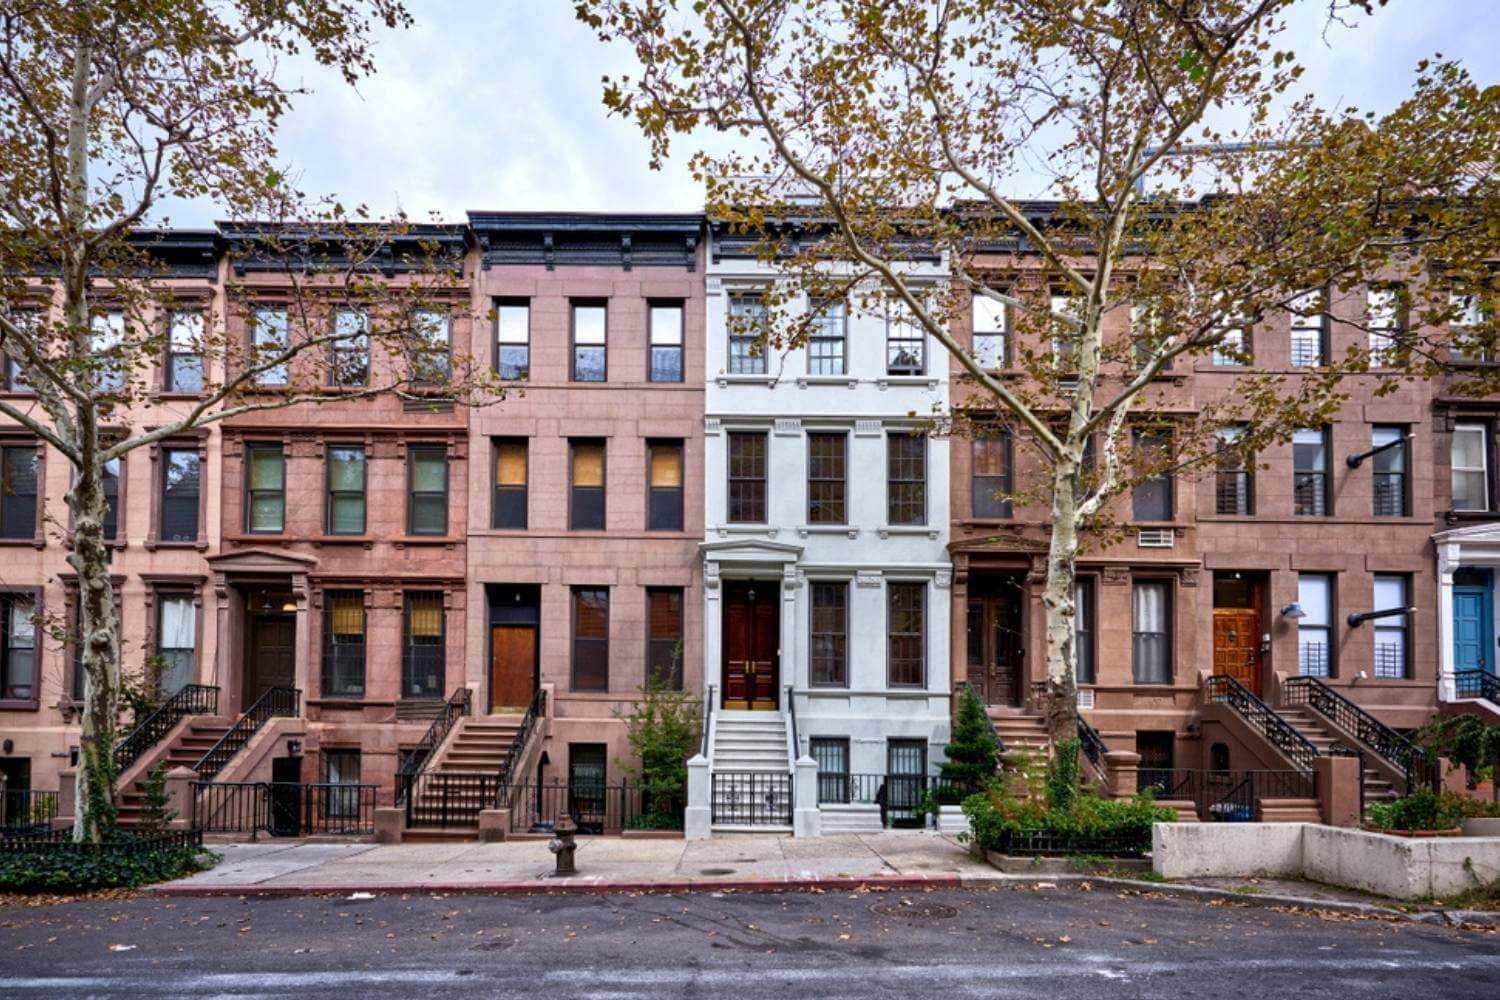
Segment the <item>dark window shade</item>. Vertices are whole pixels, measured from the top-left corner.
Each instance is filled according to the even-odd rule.
[[[1094,599],[1092,579],[1077,579],[1075,587],[1075,683],[1090,684],[1095,682],[1093,646]]]
[[[647,625],[648,629],[647,664],[647,680],[654,680],[673,690],[681,690],[683,686],[683,592],[681,588],[653,588],[647,590]]]
[[[105,539],[117,539],[119,535],[119,491],[121,463],[120,459],[112,459],[103,466],[102,486],[106,507],[106,511],[103,526],[103,534]]]
[[[163,487],[160,533],[160,540],[170,542],[196,542],[199,534],[199,504],[201,471],[199,454],[196,448],[185,449],[164,449],[162,453]]]
[[[737,432],[728,434],[728,521],[736,523],[763,523],[766,518],[766,488],[767,436],[762,433]]]
[[[648,530],[679,531],[683,526],[683,447],[681,441],[657,441],[648,444],[648,489],[649,495]]]
[[[925,499],[926,445],[924,436],[912,433],[895,433],[887,436],[888,461],[888,523],[895,525],[921,525],[926,523]]]
[[[448,492],[448,458],[446,448],[439,446],[415,446],[408,449],[408,530],[410,534],[440,536],[447,534]]]
[[[1011,463],[1012,459],[1011,439],[1007,433],[998,436],[975,439],[972,444],[972,515],[979,518],[1008,518],[1012,516],[1012,504],[1006,495],[1012,491]]]
[[[34,538],[37,527],[37,492],[38,484],[37,451],[33,445],[17,445],[0,448],[0,530],[6,538]]]
[[[441,697],[444,690],[445,660],[445,620],[442,591],[430,592],[408,592],[404,597],[403,630],[402,696],[409,698]]]
[[[358,590],[336,590],[324,592],[322,686],[324,695],[363,695],[365,684],[366,623],[363,592]]]
[[[846,495],[847,491],[847,436],[842,433],[820,433],[808,434],[809,463],[808,468],[808,519],[810,524],[844,524],[847,519]]]
[[[570,508],[570,530],[604,530],[606,522],[605,505],[605,447],[602,441],[575,441],[571,443],[570,480],[571,489]]]
[[[495,478],[492,519],[492,527],[499,529],[524,530],[528,522],[528,442],[524,439],[501,440],[496,443]]]
[[[573,689],[580,691],[605,691],[609,689],[608,639],[609,617],[609,598],[607,588],[573,588]]]
[[[888,662],[889,682],[891,686],[922,686],[925,680],[925,587],[922,583],[895,582],[888,584]]]
[[[848,600],[848,584],[843,582],[813,582],[811,588],[810,678],[813,685],[846,686],[848,682],[847,662]]]

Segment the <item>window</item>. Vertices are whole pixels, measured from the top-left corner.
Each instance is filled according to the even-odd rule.
[[[529,376],[529,300],[504,300],[496,303],[496,369],[500,380],[526,380]]]
[[[1075,580],[1075,682],[1079,684],[1095,684],[1093,624],[1094,614],[1093,579],[1081,578]]]
[[[1453,432],[1451,446],[1451,475],[1452,509],[1456,511],[1483,511],[1489,509],[1488,468],[1488,433],[1485,424],[1456,424]]]
[[[102,528],[105,540],[114,540],[120,538],[120,488],[122,461],[119,457],[103,462],[101,484],[106,507],[105,517]]]
[[[168,351],[165,368],[163,389],[168,392],[185,393],[197,393],[202,391],[204,384],[204,344],[203,337],[204,317],[201,311],[174,311],[169,318]]]
[[[683,686],[683,588],[648,588],[646,592],[647,606],[647,681],[662,684],[672,690],[681,690]]]
[[[925,331],[906,305],[900,302],[888,302],[886,313],[887,353],[887,375],[921,375],[925,369]]]
[[[893,525],[922,525],[926,523],[925,494],[926,448],[925,436],[915,433],[892,433],[887,436],[888,460],[888,522]]]
[[[984,369],[993,370],[1003,368],[1007,360],[1007,313],[1005,304],[977,293],[973,298],[971,307],[972,347],[974,358]]]
[[[1484,327],[1492,319],[1492,306],[1478,294],[1455,291],[1449,295],[1449,306],[1452,317],[1449,324],[1452,361],[1460,363],[1483,363],[1490,359],[1489,339]]]
[[[1052,352],[1054,365],[1064,373],[1076,372],[1079,366],[1079,352],[1082,336],[1079,323],[1081,316],[1081,304],[1075,296],[1055,294],[1049,297],[1050,314],[1049,321],[1052,328]]]
[[[1391,362],[1404,334],[1402,290],[1398,288],[1373,288],[1368,290],[1366,312],[1369,337],[1370,365],[1383,365]]]
[[[1298,429],[1293,436],[1294,480],[1294,514],[1298,516],[1325,516],[1329,513],[1328,494],[1327,429]]]
[[[848,583],[841,581],[815,581],[810,583],[810,683],[816,686],[847,686]]]
[[[444,596],[441,591],[405,592],[403,606],[402,680],[402,698],[439,698],[443,695],[445,676],[445,633]]]
[[[164,542],[193,543],[198,540],[201,484],[201,458],[197,447],[162,449],[162,468],[163,472],[160,540]]]
[[[728,481],[727,485],[728,519],[731,523],[764,523],[766,519],[766,463],[767,437],[765,433],[735,432],[727,434],[728,460]]]
[[[1174,518],[1174,482],[1169,466],[1172,455],[1171,435],[1163,432],[1137,430],[1133,434],[1133,447],[1142,464],[1143,479],[1132,487],[1133,520],[1167,522]]]
[[[571,380],[578,382],[605,382],[607,377],[607,308],[603,302],[574,301],[571,305],[572,327],[572,363]]]
[[[497,439],[495,446],[495,476],[492,518],[492,526],[497,529],[525,530],[528,523],[528,444],[527,439]]]
[[[1298,576],[1298,603],[1304,616],[1297,620],[1298,648],[1298,669],[1302,676],[1331,677],[1331,625],[1333,617],[1332,598],[1333,593],[1332,576],[1328,574],[1305,573]]]
[[[841,432],[816,432],[808,434],[808,524],[845,524],[847,520],[846,498],[847,488],[847,435]]]
[[[0,375],[0,390],[8,392],[28,392],[33,391],[25,384],[21,352],[3,351],[4,368]],[[23,309],[10,312],[9,317],[14,324],[34,336],[40,336],[43,319],[41,311],[32,309]]]
[[[1410,620],[1408,614],[1404,613],[1373,620],[1374,630],[1374,676],[1378,678],[1403,679],[1408,676]],[[1409,584],[1405,575],[1378,575],[1374,576],[1373,611],[1410,607]]]
[[[736,295],[729,298],[728,327],[728,374],[765,374],[767,370],[767,349],[768,315],[765,302],[758,296]]]
[[[364,312],[353,310],[338,310],[334,317],[334,338],[330,344],[330,363],[329,384],[338,387],[359,387],[368,385],[370,376],[370,349],[368,320]]]
[[[348,787],[332,787],[324,789],[324,818],[353,818],[358,816],[360,806],[359,785],[361,781],[361,755],[358,749],[322,749],[323,784]]]
[[[1372,430],[1372,448],[1384,448],[1372,457],[1373,497],[1373,515],[1379,517],[1403,517],[1408,515],[1407,464],[1408,442],[1406,428],[1401,426],[1375,426]]]
[[[680,531],[683,527],[683,498],[684,462],[682,441],[649,441],[647,445],[648,457],[648,531]]]
[[[1250,348],[1247,332],[1248,320],[1237,316],[1225,314],[1220,316],[1220,322],[1216,328],[1220,333],[1211,353],[1211,363],[1216,366],[1242,366],[1250,362]]]
[[[1161,330],[1159,306],[1155,303],[1131,305],[1130,311],[1131,363],[1136,369],[1144,369],[1161,347]],[[1171,368],[1170,360],[1164,364],[1162,368]]]
[[[847,803],[850,797],[849,776],[850,758],[848,738],[812,737],[809,741],[809,751],[817,765],[818,783],[818,802]]]
[[[442,536],[448,533],[448,457],[446,447],[439,445],[414,445],[409,447],[407,456],[408,490],[407,504],[408,516],[407,530],[410,535]]]
[[[1138,581],[1133,585],[1132,600],[1132,664],[1134,682],[1140,684],[1169,684],[1172,679],[1170,631],[1170,585],[1164,581]]]
[[[447,313],[436,310],[418,310],[413,312],[411,318],[413,349],[411,380],[417,385],[430,386],[446,384],[451,376],[451,319]]]
[[[325,696],[354,696],[363,695],[365,684],[366,619],[363,590],[330,590],[324,594],[323,627],[322,691]]]
[[[607,772],[607,745],[595,743],[569,743],[568,748],[568,785],[569,809],[583,834],[602,834],[608,801],[606,790]]]
[[[287,312],[283,309],[257,309],[252,317],[250,347],[248,362],[250,368],[259,368],[266,366],[253,378],[257,384],[269,387],[285,386],[288,382],[288,367],[285,360],[273,362],[290,348]]]
[[[257,442],[246,444],[247,468],[246,530],[250,533],[281,533],[285,529],[285,459],[282,445],[278,443]]]
[[[917,582],[893,582],[888,584],[888,680],[891,687],[920,687],[925,685],[925,584]]]
[[[327,453],[327,532],[331,535],[362,535],[366,528],[366,455],[363,446],[328,446]]]
[[[815,303],[808,345],[808,374],[837,376],[846,374],[846,355],[847,307],[844,301],[827,300]]]
[[[1326,309],[1326,292],[1322,290],[1313,290],[1301,294],[1290,302],[1290,358],[1292,366],[1303,367],[1316,367],[1326,363],[1327,326]]]
[[[609,691],[608,645],[609,619],[609,592],[607,588],[573,587],[572,592],[572,688],[576,691]]]
[[[162,697],[170,697],[194,680],[195,671],[197,630],[197,609],[194,597],[189,594],[163,594],[158,597],[157,616],[156,653],[162,660],[162,670],[159,681],[159,690]]]
[[[680,382],[684,381],[683,360],[683,322],[684,312],[682,302],[668,303],[652,303],[649,307],[650,364],[649,371],[649,380],[653,382]]]
[[[34,597],[11,593],[0,595],[0,625],[4,625],[0,638],[0,670],[4,670],[0,682],[0,699],[31,702],[39,696],[36,685],[37,659],[36,627],[35,623],[36,607]]]
[[[37,533],[38,475],[38,454],[34,444],[0,446],[0,536],[9,539],[33,539]]]
[[[91,354],[98,364],[98,368],[92,375],[90,383],[95,390],[102,393],[118,392],[124,387],[126,372],[120,355],[125,337],[126,327],[126,316],[121,310],[95,314],[91,317],[89,345]]]
[[[1009,495],[1012,490],[1012,439],[1008,432],[1002,431],[991,436],[977,437],[971,442],[972,470],[971,493],[972,516],[976,518],[1008,518],[1012,516],[1012,503]]]
[[[1216,514],[1231,515],[1247,516],[1254,513],[1253,464],[1241,449],[1241,441],[1245,431],[1239,427],[1223,427],[1216,432],[1218,440],[1217,445],[1215,491]]]
[[[605,443],[599,440],[574,439],[570,441],[570,530],[604,530],[606,521],[605,512]]]

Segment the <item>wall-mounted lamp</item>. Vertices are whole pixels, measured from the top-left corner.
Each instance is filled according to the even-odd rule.
[[[1369,458],[1405,444],[1409,441],[1409,435],[1402,435],[1386,443],[1347,457],[1346,464],[1350,469],[1359,467],[1365,459]]]
[[[1417,607],[1402,607],[1377,610],[1360,613],[1352,613],[1346,617],[1347,623],[1351,628],[1358,627],[1365,621],[1383,618],[1414,614]]]
[[[3,753],[7,755],[11,755],[14,749],[14,743],[12,739],[6,738],[0,746],[0,749],[3,749]]]
[[[288,756],[295,756],[301,753],[302,745],[301,740],[295,739],[288,739],[286,746]]]
[[[1286,605],[1281,609],[1280,614],[1284,617],[1295,620],[1306,617],[1306,613],[1302,608],[1298,602],[1293,602]]]

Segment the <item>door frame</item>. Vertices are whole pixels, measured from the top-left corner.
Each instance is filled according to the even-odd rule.
[[[1264,640],[1270,631],[1268,619],[1269,603],[1267,597],[1269,590],[1268,574],[1264,571],[1250,570],[1222,570],[1214,572],[1209,581],[1210,589],[1209,658],[1211,667],[1217,672],[1217,667],[1214,663],[1214,645],[1215,615],[1219,610],[1232,611],[1249,610],[1253,615],[1256,629],[1253,639],[1257,661],[1253,689],[1253,693],[1258,697],[1264,697],[1267,690],[1267,678],[1271,665],[1272,651]],[[1232,607],[1220,608],[1214,597],[1214,585],[1220,575],[1226,576],[1237,575],[1249,583],[1251,590],[1251,607],[1247,609]]]
[[[291,657],[292,666],[290,684],[295,687],[297,683],[297,612],[259,610],[246,607],[243,643],[241,681],[241,711],[247,710],[256,700],[256,656],[255,627],[257,619],[282,619],[290,623],[292,628]]]
[[[498,626],[529,627],[533,630],[532,698],[542,685],[540,670],[542,586],[538,584],[519,584],[485,583],[484,587],[485,603],[484,663],[485,671],[483,697],[487,712],[493,704],[494,693],[493,686],[494,629]],[[518,614],[511,617],[496,613],[500,603],[499,596],[508,595],[517,599],[506,606],[513,607],[519,606],[528,614]]]
[[[490,620],[486,636],[486,647],[485,696],[486,714],[493,714],[496,707],[494,703],[494,633],[497,628],[523,628],[531,631],[533,652],[531,668],[532,699],[540,688],[540,623],[532,623],[497,621]],[[501,706],[513,708],[517,706]]]
[[[1028,632],[1027,611],[1029,595],[1025,577],[1018,572],[971,572],[964,597],[963,612],[964,657],[962,665],[964,680],[968,680],[969,654],[968,616],[971,602],[976,602],[988,609],[984,616],[989,621],[1007,601],[1011,601],[1009,615],[1014,626],[1014,642],[1011,698],[1007,701],[996,702],[990,699],[990,663],[981,663],[987,673],[983,689],[977,692],[987,707],[1015,709],[1025,707],[1029,685],[1027,646]],[[981,626],[979,658],[984,661],[985,648],[993,634],[992,629]]]
[[[1487,576],[1486,584],[1452,584],[1452,613],[1456,619],[1449,623],[1453,633],[1453,669],[1460,669],[1456,655],[1457,633],[1456,622],[1457,600],[1460,594],[1472,594],[1480,597],[1481,615],[1480,629],[1482,636],[1481,645],[1486,655],[1481,669],[1493,674],[1497,672],[1495,659],[1489,655],[1494,635],[1494,571],[1486,567],[1459,567],[1466,569],[1480,570]]]
[[[782,673],[781,668],[781,657],[783,624],[781,615],[782,581],[778,578],[744,577],[724,580],[721,585],[723,590],[719,620],[719,708],[725,710],[741,710],[730,708],[726,684],[729,650],[726,625],[731,603],[731,595],[735,590],[762,585],[775,590],[775,604],[771,618],[775,625],[775,648],[772,663],[772,704],[769,708],[755,709],[748,702],[743,710],[762,711],[780,711],[783,707],[780,702]]]

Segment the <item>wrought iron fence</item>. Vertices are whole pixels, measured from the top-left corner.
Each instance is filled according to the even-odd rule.
[[[407,755],[398,772],[398,776],[416,774],[425,766],[431,755],[447,736],[459,717],[469,715],[471,708],[471,691],[466,687],[459,687],[444,704],[419,743]],[[398,795],[404,794],[405,786],[397,780]],[[397,805],[404,801],[398,797]]]
[[[58,808],[58,792],[24,789],[7,789],[0,798],[0,838],[22,837],[50,830]]]
[[[1150,789],[1157,800],[1187,800],[1198,802],[1202,771],[1187,769],[1140,768],[1137,772],[1137,791],[1142,792]]]
[[[184,718],[191,715],[216,715],[219,690],[216,686],[189,684],[181,688],[139,723],[117,743],[114,751],[116,772],[122,772],[162,739]]]
[[[479,811],[494,807],[503,779],[497,774],[433,771],[422,771],[414,774],[398,775],[397,792],[406,806],[406,827],[477,827]]]
[[[925,775],[835,772],[823,771],[818,774],[818,804],[850,804],[879,805],[883,824],[896,826],[919,825],[923,820],[927,806],[933,802],[956,804],[975,792],[976,788],[964,782],[956,782],[939,775]]]
[[[1416,786],[1431,784],[1435,764],[1426,751],[1381,722],[1367,711],[1315,677],[1297,677],[1286,680],[1282,686],[1282,701],[1288,705],[1305,705],[1371,749],[1384,760],[1403,772],[1408,795]]]
[[[1310,773],[1318,753],[1315,747],[1299,732],[1235,679],[1227,675],[1213,675],[1207,680],[1210,701],[1228,705],[1275,747],[1283,753],[1300,769]]]
[[[1133,834],[1077,834],[1045,829],[1024,829],[1001,833],[996,847],[1000,854],[1016,856],[1051,855],[1093,855],[1114,857],[1139,856],[1150,848],[1150,833],[1143,837]]]
[[[109,839],[103,842],[73,841],[71,830],[51,830],[29,836],[0,840],[0,853],[25,854],[44,852],[50,854],[64,853],[85,858],[102,854],[135,854],[173,848],[201,847],[203,834],[200,830],[178,831],[138,835],[119,829]]]
[[[211,780],[251,738],[265,722],[274,717],[294,717],[298,714],[300,702],[300,690],[287,687],[273,687],[266,690],[220,739],[193,767],[200,779]]]
[[[1307,799],[1316,796],[1313,775],[1299,770],[1214,770],[1143,768],[1137,772],[1137,791],[1152,790],[1156,799],[1163,801],[1192,801],[1200,819],[1233,822],[1249,822],[1255,819],[1258,803],[1264,799],[1295,798]]]
[[[1495,674],[1483,669],[1457,670],[1454,675],[1456,698],[1481,698],[1500,703],[1500,681]]]
[[[563,815],[569,816],[581,834],[593,835],[617,833],[627,830],[682,830],[685,808],[685,791],[681,789],[661,791],[630,782],[611,784],[600,782],[519,783],[510,787],[510,833],[550,833]]]
[[[514,769],[524,754],[526,746],[540,718],[545,717],[547,704],[546,689],[538,689],[535,694],[524,715],[501,764],[499,774],[501,781],[501,787],[497,797],[497,806],[502,801],[499,796],[503,795],[506,787],[510,785]]]
[[[329,783],[245,782],[235,783],[193,782],[193,827],[204,832],[225,834],[242,833],[255,837],[261,832],[287,837],[319,835],[366,836],[374,832],[373,816],[379,786],[371,784]]]
[[[1108,773],[1105,761],[1105,755],[1108,751],[1106,746],[1098,732],[1080,713],[1077,717],[1077,733],[1082,751],[1101,777],[1105,777]]]
[[[711,822],[715,824],[756,826],[760,825],[791,826],[794,788],[788,772],[756,772],[722,771],[711,774]]]

